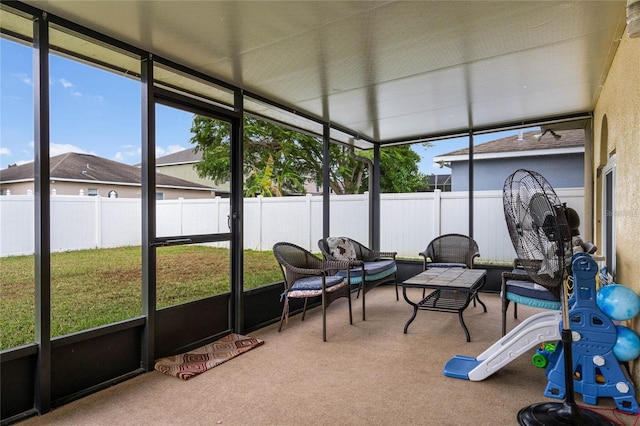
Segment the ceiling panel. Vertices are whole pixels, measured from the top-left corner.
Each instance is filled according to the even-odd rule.
[[[470,127],[477,128],[592,111],[625,25],[625,1],[307,1],[303,2],[257,1],[55,1],[25,1],[39,8],[286,105],[348,129],[366,139],[385,142],[447,133]]]

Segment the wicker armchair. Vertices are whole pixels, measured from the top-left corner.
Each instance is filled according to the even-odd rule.
[[[302,321],[304,321],[308,298],[321,297],[322,305],[323,341],[326,341],[326,311],[331,302],[341,297],[348,298],[349,321],[352,325],[351,293],[345,277],[334,275],[339,269],[346,269],[348,279],[350,276],[349,271],[350,263],[343,261],[327,261],[319,258],[303,248],[287,242],[278,242],[273,247],[273,251],[283,274],[285,290],[282,295],[284,303],[280,324],[278,331],[281,331],[283,323],[289,314],[289,298],[305,299],[302,314]]]
[[[444,234],[432,240],[424,251],[418,254],[423,257],[423,267],[425,270],[429,267],[452,267],[456,266],[470,268],[474,268],[474,259],[480,255],[477,243],[471,237],[460,234]]]
[[[346,277],[347,271],[340,271],[336,273],[345,277],[350,284],[351,292],[357,292],[357,298],[362,291],[363,320],[365,320],[365,294],[370,290],[383,283],[394,283],[396,288],[396,297],[399,301],[397,275],[396,252],[383,252],[371,249],[352,239],[345,237],[329,237],[318,240],[318,246],[325,260],[345,260],[351,263],[350,277]]]
[[[512,300],[514,304],[514,319],[517,319],[517,305],[522,304],[543,309],[557,310],[561,309],[560,294],[561,287],[546,288],[539,284],[535,283],[528,273],[526,269],[534,269],[539,268],[541,261],[521,259],[515,258],[513,264],[513,270],[510,272],[502,272],[501,294],[502,304],[502,335],[506,335],[506,316],[509,304]]]

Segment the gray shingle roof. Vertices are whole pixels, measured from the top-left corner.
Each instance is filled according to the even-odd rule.
[[[141,184],[141,171],[139,167],[129,165],[90,154],[67,153],[50,158],[50,179],[94,182],[104,182],[128,184]],[[33,179],[33,162],[0,170],[0,182],[24,181]],[[213,189],[207,186],[163,174],[156,173],[156,185],[167,187],[184,187],[198,189]]]
[[[195,153],[195,148],[190,148],[167,155],[156,159],[156,165],[158,166],[174,164],[195,163],[201,161],[202,157],[202,152]]]
[[[523,133],[523,140],[518,140],[518,135],[513,135],[474,146],[474,155],[484,154],[527,151],[584,147],[584,129],[573,130],[557,131],[555,133],[561,136],[557,141],[549,131],[538,141],[533,136],[541,132],[535,131],[527,132]],[[445,153],[438,157],[468,155],[469,149],[465,148]]]

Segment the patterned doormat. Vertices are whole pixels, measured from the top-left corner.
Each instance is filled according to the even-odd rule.
[[[257,339],[232,333],[214,342],[189,352],[182,354],[159,359],[155,362],[155,369],[163,373],[187,380],[214,367],[263,344],[264,341]]]

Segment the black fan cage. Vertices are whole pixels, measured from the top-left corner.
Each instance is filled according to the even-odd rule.
[[[503,204],[505,216],[511,240],[521,264],[535,282],[548,288],[559,296],[559,288],[568,272],[565,267],[568,263],[566,257],[571,255],[571,234],[568,223],[566,209],[553,189],[546,179],[537,172],[519,169],[506,179],[503,190]]]

